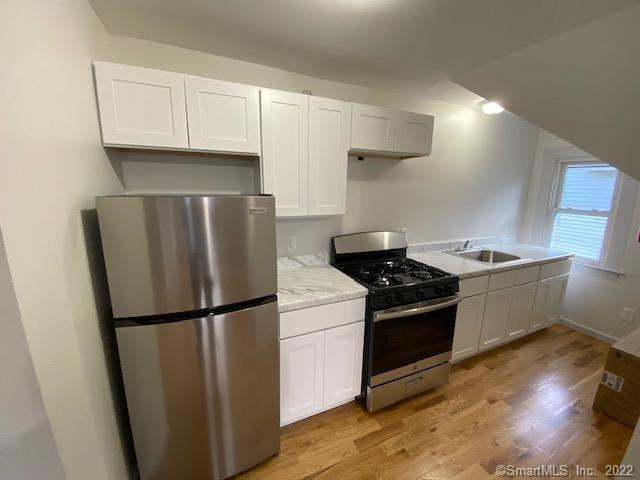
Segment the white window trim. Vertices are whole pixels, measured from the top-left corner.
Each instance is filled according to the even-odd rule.
[[[537,171],[535,184],[537,189],[533,201],[533,207],[531,211],[529,241],[533,244],[549,248],[549,238],[547,234],[547,217],[551,203],[551,196],[555,191],[554,186],[555,174],[558,162],[570,160],[589,161],[599,161],[598,159],[578,148],[573,146],[545,148],[542,155],[542,163]],[[582,266],[600,271],[606,271],[620,275],[624,275],[623,261],[627,244],[634,235],[630,232],[640,186],[637,181],[623,174],[612,225],[608,248],[603,264],[583,263],[577,259],[573,262]]]
[[[559,207],[561,192],[565,174],[569,165],[577,165],[581,166],[596,165],[607,165],[606,163],[592,157],[590,158],[557,158],[549,202],[546,214],[545,229],[545,244],[550,246],[554,222],[557,213],[566,213],[580,215],[594,216],[607,218],[607,224],[603,240],[603,243],[599,259],[596,260],[576,255],[574,260],[579,263],[602,268],[607,266],[607,259],[609,256],[613,228],[618,210],[623,174],[618,170],[616,176],[615,184],[610,209],[607,211],[599,211],[564,208]]]

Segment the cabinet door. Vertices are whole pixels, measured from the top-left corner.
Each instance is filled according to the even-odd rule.
[[[185,149],[189,147],[188,140],[184,85],[183,75],[174,73],[125,65],[102,62],[94,62],[94,68],[103,144],[107,146],[122,146],[173,149]]]
[[[504,341],[506,336],[507,322],[513,294],[513,288],[512,288],[487,293],[487,297],[480,338],[479,350],[484,350],[500,344]]]
[[[318,332],[287,339],[280,341],[280,356],[281,426],[314,414],[323,409],[324,356],[325,332]]]
[[[424,155],[429,155],[431,152],[434,120],[434,116],[408,112],[397,112],[395,132],[395,140],[394,151],[401,153]]]
[[[196,150],[223,152],[230,152],[239,154],[260,155],[259,89],[255,87],[196,77],[186,76],[185,81],[185,87],[190,148]]]
[[[352,104],[352,111],[351,142],[351,149],[369,151],[373,150],[393,152],[395,147],[395,111],[380,107],[358,104]]]
[[[540,329],[547,326],[560,317],[562,305],[570,273],[559,276],[545,279],[538,283],[530,329],[531,331]]]
[[[560,318],[563,303],[569,278],[569,274],[565,274],[551,279],[550,288],[546,312],[547,325],[552,323]]]
[[[275,195],[277,216],[304,216],[308,214],[308,96],[294,93],[268,90],[262,90],[261,95],[262,136],[263,148],[261,160],[261,169],[263,193]]]
[[[361,391],[363,352],[364,322],[357,323],[330,329],[325,332],[325,363],[324,386],[324,408],[327,409],[353,400]]]
[[[458,305],[452,352],[452,361],[454,362],[472,355],[477,352],[486,299],[486,295],[479,295],[466,298]]]
[[[335,100],[313,97],[309,97],[309,129],[308,208],[310,215],[336,215],[345,213],[346,199],[347,169],[350,125],[350,104]]]
[[[549,298],[551,288],[550,279],[546,279],[538,282],[534,305],[533,312],[531,318],[529,331],[535,331],[543,328],[547,325],[546,318],[546,310]]]
[[[537,282],[513,288],[513,295],[507,323],[507,339],[512,340],[524,335],[528,332],[537,288]]]

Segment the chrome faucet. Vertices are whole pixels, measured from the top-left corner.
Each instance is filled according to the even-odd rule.
[[[456,247],[454,250],[459,252],[464,251],[470,248],[472,248],[471,241],[469,240],[467,240],[462,247]]]

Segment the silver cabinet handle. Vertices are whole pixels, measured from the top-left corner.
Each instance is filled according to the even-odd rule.
[[[436,302],[438,303],[431,302],[427,302],[424,304],[418,304],[424,306],[418,306],[405,309],[393,309],[375,313],[373,318],[374,322],[403,317],[432,312],[458,304],[462,299],[457,295],[454,296],[446,297]]]

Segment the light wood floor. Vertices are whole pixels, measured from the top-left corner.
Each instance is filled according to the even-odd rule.
[[[281,453],[237,478],[250,479],[313,479],[317,480],[376,479],[433,479],[480,480],[495,475],[496,466],[503,463],[521,466],[554,465],[578,465],[596,467],[601,478],[605,464],[619,464],[631,436],[631,430],[591,408],[608,345],[578,332],[556,325],[511,344],[461,362],[453,367],[448,385],[372,414],[353,403],[282,428]]]

